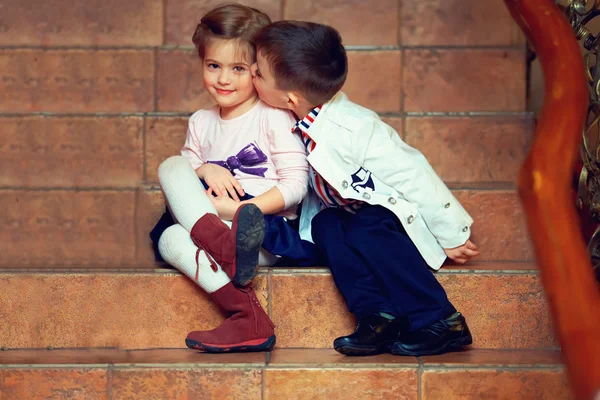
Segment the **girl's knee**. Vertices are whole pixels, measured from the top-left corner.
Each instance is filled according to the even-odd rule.
[[[181,171],[189,169],[193,170],[188,160],[182,156],[173,156],[168,158],[160,164],[158,170],[158,174],[159,182],[163,182],[171,179],[171,177],[181,175]]]
[[[162,234],[159,240],[158,245],[158,250],[162,257],[166,260],[170,259],[183,247],[182,245],[190,234],[180,224],[176,224],[167,228]]]

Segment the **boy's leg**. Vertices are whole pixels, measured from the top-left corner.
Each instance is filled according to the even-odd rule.
[[[167,159],[160,165],[158,173],[159,180],[170,209],[178,223],[189,232],[195,244],[207,251],[210,256],[218,263],[232,280],[236,286],[243,286],[250,282],[254,276],[258,262],[258,255],[264,235],[264,218],[258,207],[252,204],[246,204],[239,208],[234,217],[231,228],[224,223],[217,215],[214,207],[192,167],[184,157],[175,156]]]
[[[400,314],[408,317],[410,332],[404,332],[391,347],[392,354],[418,356],[436,354],[458,349],[472,342],[471,334],[464,318],[450,303],[444,290],[427,266],[395,215],[384,207],[378,206],[363,206],[348,224],[347,244],[368,259],[374,273],[390,295],[390,299]]]
[[[313,219],[311,223],[312,238],[328,263],[335,283],[345,300],[349,310],[358,320],[374,313],[382,312],[397,315],[395,308],[382,292],[382,288],[371,272],[364,259],[346,244],[347,224],[352,214],[338,208],[328,208],[318,213]]]
[[[351,219],[348,223],[348,234],[346,240],[349,246],[368,260],[368,265],[378,281],[386,290],[398,314],[408,316],[411,330],[422,328],[430,323],[446,317],[456,311],[448,299],[445,291],[423,260],[419,252],[410,239],[395,214],[381,206],[364,205]]]
[[[315,244],[301,239],[298,229],[292,222],[281,216],[271,215],[265,215],[266,228],[265,237],[263,241],[263,248],[273,254],[280,257],[285,266],[321,266],[325,264],[325,261],[318,250]]]
[[[371,355],[389,351],[389,348],[405,325],[403,318],[394,318],[397,314],[384,292],[382,287],[375,279],[363,258],[346,245],[347,222],[351,215],[344,210],[331,208],[320,212],[312,221],[312,236],[319,248],[323,253],[332,273],[335,283],[345,299],[349,309],[355,316],[358,322],[355,330],[352,334],[337,338],[334,342],[334,349],[343,354],[353,356]]]
[[[186,344],[191,348],[196,348],[209,352],[254,351],[262,351],[270,349],[275,343],[273,324],[260,305],[252,288],[237,288],[233,286],[230,279],[219,266],[215,266],[207,257],[206,253],[195,245],[186,230],[178,223],[165,230],[159,241],[159,250],[163,258],[186,275],[212,296],[213,300],[227,313],[228,318],[217,328],[209,331],[197,331],[189,333],[186,339]]]

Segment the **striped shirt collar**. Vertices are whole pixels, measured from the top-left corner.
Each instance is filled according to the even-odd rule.
[[[322,105],[318,105],[309,112],[307,116],[306,116],[301,120],[297,121],[297,123],[292,127],[292,132],[296,130],[296,129],[300,129],[304,134],[308,134],[308,130],[314,122],[322,107]]]

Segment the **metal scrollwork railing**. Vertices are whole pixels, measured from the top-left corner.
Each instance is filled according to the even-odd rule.
[[[582,164],[578,179],[577,196],[577,206],[583,219],[582,220],[584,235],[588,241],[587,248],[597,280],[600,281],[600,58],[599,54],[600,46],[600,17],[600,4],[600,0],[568,0],[566,4],[557,3],[565,14],[584,52],[584,61],[589,91],[589,103],[587,113],[587,119],[583,132],[583,137],[581,149],[581,158]]]

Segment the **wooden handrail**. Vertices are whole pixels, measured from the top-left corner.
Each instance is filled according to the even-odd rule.
[[[581,143],[581,135],[587,112],[588,92],[582,55],[572,30],[562,13],[552,0],[504,0],[514,18],[526,35],[539,57],[544,74],[545,88],[544,104],[538,119],[533,146],[519,174],[519,193],[524,206],[528,226],[535,250],[539,270],[573,390],[577,399],[593,399],[600,394],[600,291],[592,272],[591,263],[580,232],[571,187],[572,172]]]

